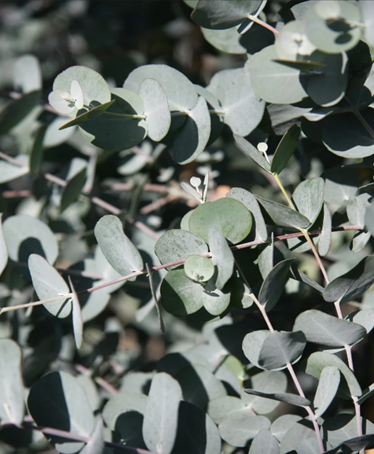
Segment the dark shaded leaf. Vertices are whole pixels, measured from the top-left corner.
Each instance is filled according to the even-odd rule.
[[[293,154],[297,146],[300,134],[300,129],[298,125],[293,125],[282,138],[278,145],[272,160],[271,165],[271,172],[279,175],[286,166],[290,158]]]
[[[325,301],[334,302],[339,300],[342,303],[357,299],[368,289],[369,289],[374,282],[374,256],[370,255],[362,260],[352,269],[347,273],[333,280],[325,289],[323,295]]]

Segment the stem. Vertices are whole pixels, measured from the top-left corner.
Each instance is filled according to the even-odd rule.
[[[83,294],[90,293],[130,279],[147,273],[147,271],[137,271],[125,276],[124,276],[115,280],[77,292],[78,295]],[[18,306],[11,306],[0,309],[0,313],[20,309],[34,305],[41,305],[46,303],[64,298],[71,298],[70,294],[65,296],[59,297]],[[231,247],[232,251],[244,249],[263,244],[268,244],[270,240],[259,240],[245,243]],[[184,264],[185,260],[184,259],[157,266],[150,269],[150,272],[158,271],[170,267]],[[296,237],[304,236],[302,233],[293,233],[275,237],[273,241],[281,241]],[[362,230],[361,226],[340,226],[332,229],[332,231],[339,231]],[[71,271],[63,269],[58,269],[60,272],[73,274],[77,274],[76,270]],[[321,230],[310,231],[310,234],[320,234]],[[203,256],[210,257],[212,253],[207,253]],[[16,262],[16,265],[24,266],[24,264]],[[86,277],[95,277],[88,274],[87,274]],[[270,321],[268,321],[269,331],[270,329]],[[248,283],[245,279],[245,282],[250,289]],[[81,272],[83,277],[85,272]],[[264,319],[268,315],[265,313]]]
[[[278,185],[278,186],[287,202],[290,208],[294,210],[295,211],[297,211],[295,206],[290,198],[287,193],[284,187],[279,178],[278,174],[275,174],[274,172],[273,176]]]
[[[247,19],[251,20],[251,21],[256,23],[266,29],[272,32],[275,36],[279,34],[279,31],[277,30],[273,27],[260,19],[255,15],[247,15]],[[246,29],[240,34],[244,34],[248,29],[248,27],[246,27]]]
[[[316,435],[316,436],[321,454],[324,452],[324,448],[319,427],[319,426],[315,418],[315,415],[310,406],[306,406],[304,407],[308,414],[312,422]],[[274,329],[268,316],[265,307],[261,305],[256,297],[253,293],[250,295],[253,300],[261,313],[268,327],[270,332],[274,333]],[[287,368],[298,392],[300,396],[305,398],[305,395],[291,363],[287,363]],[[236,262],[239,272],[247,285],[248,285],[244,276],[240,268]]]
[[[39,426],[25,422],[21,424],[24,429],[36,430],[48,435],[54,435],[52,436],[62,437],[68,440],[72,440],[87,443],[91,441],[91,437],[82,436],[65,431],[49,427]],[[115,448],[122,450],[139,454],[157,454],[150,451],[133,447],[111,442],[105,441],[105,446]],[[6,426],[5,424],[0,426],[0,428]]]
[[[326,271],[321,259],[309,234],[306,229],[300,229],[301,233],[305,238],[309,245],[314,256],[327,284],[330,282]],[[285,198],[288,204],[291,209],[297,212],[296,208],[294,204],[288,195],[286,191],[277,174],[273,172],[273,176]]]
[[[13,306],[11,306],[0,308],[0,315],[3,313],[26,308],[42,305],[52,302],[58,301],[61,300],[65,300],[73,297],[72,293],[69,294],[39,301]]]
[[[137,120],[145,119],[148,117],[145,115],[140,115],[126,114],[122,114],[111,112],[106,111],[102,113],[104,114],[102,115],[107,115],[112,116],[126,118]]]
[[[361,408],[357,401],[357,396],[351,396],[354,404],[356,418],[357,432],[358,436],[362,436],[363,434],[361,422]],[[347,358],[348,365],[351,371],[354,373],[354,367],[352,353],[352,347],[348,345],[345,345],[345,349]],[[340,299],[334,302],[335,309],[339,319],[343,319],[343,315],[341,310]],[[360,450],[360,454],[364,454],[364,450]]]

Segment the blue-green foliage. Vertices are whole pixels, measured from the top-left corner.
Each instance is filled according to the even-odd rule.
[[[369,1],[182,0],[173,2],[174,21],[165,20],[164,33],[176,41],[173,63],[148,53],[118,51],[120,17],[146,17],[152,22],[160,2],[90,2],[85,1],[51,2],[51,12],[40,2],[0,9],[10,24],[0,35],[12,57],[0,58],[0,87],[12,96],[0,106],[0,454],[54,450],[61,453],[104,454],[132,451],[165,454],[282,454],[355,453],[374,446],[374,425],[361,415],[374,390],[365,354],[373,348],[369,333],[374,326],[374,213],[373,190],[374,121],[373,102],[374,8]],[[33,33],[47,43],[52,24],[66,33],[75,64],[56,74],[64,60],[46,60]],[[10,27],[26,18],[19,36]],[[215,49],[202,47],[203,36]],[[197,59],[204,65],[194,74]],[[13,64],[12,78],[4,69]]]

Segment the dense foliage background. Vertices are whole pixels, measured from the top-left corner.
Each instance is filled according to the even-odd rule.
[[[223,7],[201,0],[202,15],[189,18],[196,1],[3,0],[0,5],[0,209],[2,225],[0,240],[0,308],[6,308],[0,315],[0,453],[57,452],[90,454],[104,452],[125,452],[126,446],[162,453],[253,453],[321,453],[307,407],[316,409],[326,452],[355,452],[373,444],[373,439],[341,447],[341,443],[363,434],[357,431],[359,410],[368,434],[373,434],[373,362],[374,290],[373,236],[374,232],[373,177],[374,134],[373,97],[373,36],[369,33],[374,17],[373,8],[362,14],[357,2],[322,2],[355,7],[338,13],[351,19],[333,26],[329,15],[307,18],[321,35],[320,22],[340,34],[332,49],[307,50],[301,59],[292,45],[306,37],[300,25],[306,14],[301,1],[268,1],[259,17],[271,28],[256,23],[241,38],[211,29],[247,25],[243,17],[216,27],[203,15]],[[209,103],[211,128],[202,147],[189,143],[199,127],[183,130],[183,117],[175,115],[162,135],[148,124],[148,138],[121,125],[106,136],[104,114],[72,128],[58,129],[72,119],[58,114],[49,94],[59,89],[57,75],[76,65],[94,70],[104,78],[109,88],[121,87],[132,71],[144,65],[166,65],[184,74],[197,88],[198,95]],[[268,329],[266,310],[274,330],[295,336],[275,342],[287,345],[285,362],[262,357],[252,346],[261,340],[246,337]],[[58,302],[26,308],[29,302],[56,297],[58,293],[75,295],[64,308]],[[319,243],[320,267],[303,236],[308,231]],[[191,252],[207,259],[170,271]],[[248,247],[237,247],[230,272],[222,265],[233,258],[225,238],[233,244],[253,242]],[[204,295],[218,290],[221,307],[214,309]],[[116,263],[115,244],[130,257],[129,263]],[[292,194],[299,216],[287,208],[283,193]],[[283,25],[300,20],[290,34],[276,37]],[[214,211],[203,213],[204,201],[219,203]],[[335,300],[341,301],[341,315],[333,322]],[[189,230],[205,240],[192,246]],[[197,206],[202,218],[185,218]],[[121,276],[144,270],[133,279],[119,280]],[[220,79],[213,77],[225,70],[237,70]],[[161,86],[156,84],[141,93],[155,93]],[[212,218],[222,230],[208,230]],[[264,308],[262,313],[252,299],[257,296]],[[222,112],[225,106],[235,112],[230,118]],[[100,134],[90,143],[86,138],[100,129]],[[76,435],[75,442],[66,442],[67,432]],[[289,374],[293,362],[299,381]],[[206,289],[214,273],[216,287]],[[253,14],[262,2],[252,2]],[[175,92],[185,89],[182,78]],[[186,282],[186,297],[179,297]],[[291,343],[302,345],[291,352]],[[278,161],[270,161],[277,149]],[[82,80],[94,75],[84,72]]]

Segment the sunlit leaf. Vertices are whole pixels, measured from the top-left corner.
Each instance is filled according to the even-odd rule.
[[[44,223],[38,219],[27,215],[15,215],[6,219],[3,224],[3,232],[8,251],[9,256],[12,260],[17,261],[26,262],[30,254],[34,253],[45,256],[49,263],[54,263],[58,255],[58,243],[51,229]]]
[[[2,222],[2,213],[0,213],[0,277],[7,264],[8,260],[8,252],[3,233]]]
[[[202,255],[208,253],[208,248],[205,242],[197,236],[184,230],[173,229],[166,232],[160,237],[155,246],[155,252],[157,256],[162,264],[172,263],[176,261],[183,260],[190,254],[198,254]],[[169,270],[174,268],[179,265],[169,266]]]
[[[347,389],[345,393],[346,397],[350,399],[351,395],[354,396],[360,396],[362,392],[359,384],[354,374],[344,362],[339,358],[336,355],[324,352],[316,352],[311,354],[307,360],[305,371],[306,373],[311,375],[316,378],[319,379],[322,372],[325,367],[333,366],[339,369],[339,370],[344,377],[349,389]]]
[[[230,192],[227,195],[227,197],[233,198],[243,203],[251,213],[253,217],[253,224],[255,232],[255,240],[260,240],[265,241],[268,237],[266,225],[260,208],[255,196],[248,191],[241,188],[232,188]]]
[[[279,449],[279,444],[276,439],[268,429],[262,429],[254,438],[251,444],[248,454],[279,454],[280,450]]]
[[[178,413],[180,401],[182,400],[182,391],[177,381],[169,375],[165,373],[160,373],[155,375],[152,381],[150,390],[145,410],[143,429],[143,435],[147,448],[152,451],[162,454],[170,454],[174,444],[177,433],[178,423]]]
[[[339,386],[340,380],[340,373],[338,368],[334,366],[328,366],[323,369],[320,376],[313,404],[316,411],[316,418],[317,418],[323,415],[330,405],[335,396]]]
[[[147,116],[146,121],[148,128],[148,136],[153,140],[157,142],[161,140],[166,135],[169,130],[171,121],[170,111],[166,94],[161,85],[154,79],[145,79],[140,86],[139,91],[139,95],[142,99],[144,103],[144,114]]]
[[[10,423],[18,426],[22,423],[24,415],[25,408],[23,396],[23,387],[21,371],[22,352],[19,346],[13,340],[7,339],[0,339],[0,400],[2,404],[0,406],[0,419],[2,424]]]
[[[99,220],[95,227],[94,233],[102,252],[109,263],[121,276],[125,276],[137,271],[141,271],[143,268],[143,261],[141,256],[137,249],[125,234],[123,231],[123,227],[121,221],[116,216],[110,215],[106,215]]]
[[[233,244],[240,242],[249,234],[252,226],[252,217],[245,205],[234,199],[228,198],[224,198],[213,202],[208,202],[201,205],[193,212],[189,220],[189,228],[191,232],[200,237],[208,243],[208,236],[210,228],[214,225],[221,229],[222,235]]]
[[[219,315],[225,311],[229,304],[230,300],[230,293],[224,293],[218,289],[210,289],[189,279],[185,274],[184,269],[176,269],[168,272],[161,284],[161,301],[165,309],[172,314],[179,316],[184,316],[195,313],[204,306],[207,311],[213,315]]]
[[[215,74],[211,80],[207,90],[212,92],[219,100],[225,113],[223,117],[225,122],[231,129],[233,133],[242,136],[247,136],[257,127],[261,120],[265,109],[265,104],[254,91],[251,85],[250,79],[244,69],[234,69],[221,71]]]
[[[299,212],[309,220],[311,225],[315,222],[320,212],[323,205],[324,195],[324,181],[321,177],[316,177],[304,181],[299,184],[295,190],[292,196],[294,202]]]
[[[213,264],[217,267],[217,275],[216,279],[215,284],[218,289],[222,290],[224,286],[231,277],[233,273],[234,267],[234,257],[232,251],[228,245],[227,241],[222,234],[220,229],[214,226],[209,230],[208,236],[208,240],[210,251],[212,255],[212,260]]]
[[[192,254],[187,257],[184,264],[184,270],[187,276],[191,279],[200,283],[208,281],[213,276],[214,272],[214,266],[212,260],[206,257],[200,255]]]
[[[42,257],[36,254],[31,254],[28,263],[33,285],[40,300],[44,300],[61,296],[60,300],[46,303],[44,306],[50,313],[60,318],[64,318],[70,315],[72,307],[70,300],[70,293],[68,285],[56,270]],[[67,294],[66,298],[62,297]]]

